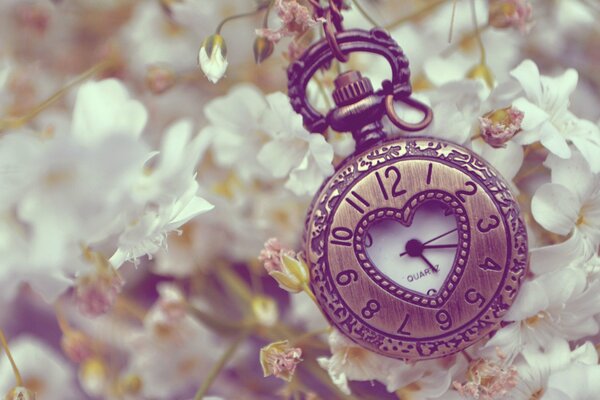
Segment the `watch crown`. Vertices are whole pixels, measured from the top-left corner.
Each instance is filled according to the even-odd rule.
[[[333,99],[338,107],[348,105],[356,102],[374,93],[370,79],[362,76],[360,72],[356,71],[348,71],[338,76],[335,81],[336,88],[333,92]]]

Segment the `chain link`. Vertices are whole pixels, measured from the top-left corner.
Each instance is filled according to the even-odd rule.
[[[344,63],[348,61],[348,56],[342,52],[336,35],[344,31],[342,10],[346,8],[343,0],[327,0],[328,4],[327,6],[323,7],[320,0],[308,0],[313,7],[315,20],[323,21],[323,28],[325,33],[325,37],[332,50],[333,54],[337,60]]]

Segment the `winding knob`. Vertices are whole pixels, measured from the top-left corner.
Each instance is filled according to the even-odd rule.
[[[335,80],[335,84],[336,88],[333,92],[333,99],[338,107],[353,104],[373,94],[374,92],[370,79],[362,76],[360,72],[356,71],[348,71],[338,76]]]

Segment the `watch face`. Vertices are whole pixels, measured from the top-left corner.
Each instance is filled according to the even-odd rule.
[[[391,219],[385,219],[371,225],[365,237],[364,244],[367,256],[381,273],[388,276],[390,280],[407,289],[426,296],[435,296],[439,292],[452,268],[458,244],[458,233],[455,216],[451,208],[442,202],[432,200],[421,205],[415,214],[411,226],[406,226],[399,222]]]
[[[483,338],[496,328],[514,299],[526,270],[528,253],[526,233],[516,202],[502,178],[480,158],[462,147],[432,139],[401,139],[381,145],[363,154],[347,159],[315,198],[307,220],[306,250],[311,269],[311,283],[324,312],[340,331],[359,344],[373,351],[392,357],[408,359],[436,358],[462,350]]]

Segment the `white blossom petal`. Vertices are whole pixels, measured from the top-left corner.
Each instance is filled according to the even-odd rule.
[[[533,216],[539,224],[549,231],[563,235],[569,234],[575,225],[578,218],[581,203],[577,196],[564,186],[557,184],[550,183],[544,185],[539,188],[533,197],[531,207]]]
[[[101,81],[84,83],[79,89],[73,113],[72,135],[84,144],[91,144],[105,138],[109,135],[122,134],[138,137],[144,128],[148,118],[147,111],[141,103],[132,99],[124,85],[116,79],[109,79]]]

